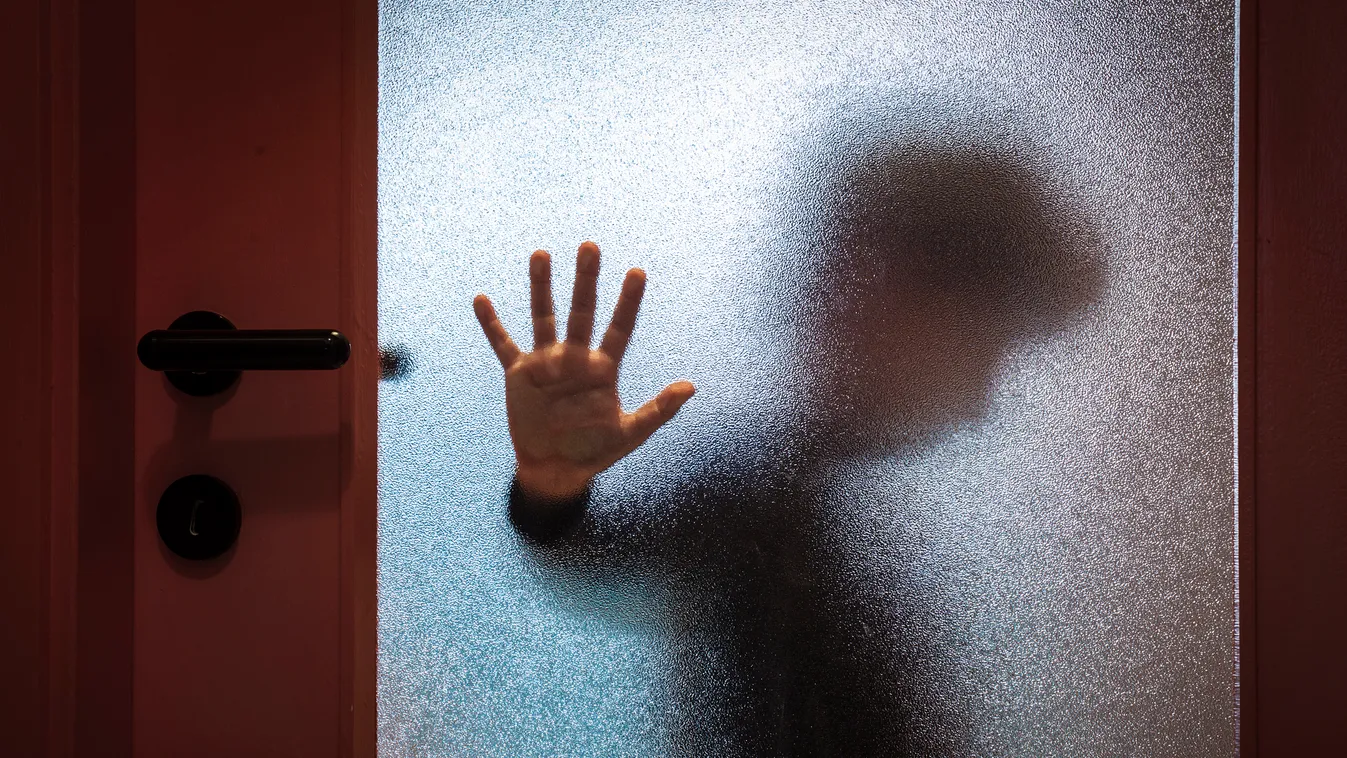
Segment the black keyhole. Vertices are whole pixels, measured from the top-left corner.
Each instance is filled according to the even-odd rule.
[[[161,496],[156,515],[157,526],[161,539],[170,550],[181,557],[193,560],[204,560],[214,558],[226,552],[237,539],[241,524],[241,512],[237,496],[227,484],[217,478],[206,475],[191,475],[180,478],[169,486]]]

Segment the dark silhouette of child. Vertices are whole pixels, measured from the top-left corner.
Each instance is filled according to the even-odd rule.
[[[935,138],[879,141],[861,150],[833,150],[801,175],[786,219],[816,253],[780,304],[782,339],[789,340],[793,365],[783,372],[781,407],[789,428],[759,442],[771,465],[736,454],[713,460],[669,462],[697,467],[682,490],[640,503],[611,503],[592,479],[645,441],[695,394],[691,382],[674,382],[633,413],[622,410],[616,390],[617,371],[636,319],[646,277],[640,269],[628,271],[613,318],[597,349],[590,349],[600,252],[592,241],[580,245],[572,304],[564,338],[559,341],[551,302],[550,257],[540,250],[530,258],[534,350],[526,354],[510,340],[485,295],[473,305],[505,370],[507,410],[518,463],[509,514],[560,593],[585,593],[586,584],[627,585],[640,608],[593,610],[645,616],[669,639],[668,727],[676,753],[691,756],[871,756],[959,754],[963,744],[958,717],[934,707],[922,661],[941,655],[921,632],[922,603],[894,603],[892,592],[881,593],[838,537],[849,527],[825,473],[840,462],[930,444],[948,430],[984,416],[1001,359],[1018,341],[1062,329],[1095,297],[1102,280],[1088,225],[1013,153]]]

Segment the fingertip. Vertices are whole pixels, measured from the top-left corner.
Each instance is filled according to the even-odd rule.
[[[628,271],[624,280],[622,288],[623,294],[629,297],[638,298],[643,297],[647,284],[646,276],[644,271],[638,268],[635,268]]]
[[[545,276],[550,276],[550,261],[546,258],[532,257],[529,262],[529,269],[530,277],[534,279]]]
[[[591,241],[586,241],[580,245],[577,255],[577,270],[593,273],[598,270],[600,253],[598,246]]]
[[[680,380],[670,384],[665,393],[667,400],[661,403],[665,412],[671,414],[676,412],[688,400],[695,394],[696,390],[692,383],[686,380]]]
[[[540,249],[534,251],[530,256],[530,266],[534,267],[550,263],[550,254],[545,250]]]

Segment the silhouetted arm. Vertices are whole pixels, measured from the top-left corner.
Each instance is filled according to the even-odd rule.
[[[569,532],[582,518],[590,497],[590,491],[587,486],[581,493],[568,498],[558,500],[530,494],[521,485],[517,476],[511,479],[508,501],[510,521],[520,532],[539,542],[549,542]]]

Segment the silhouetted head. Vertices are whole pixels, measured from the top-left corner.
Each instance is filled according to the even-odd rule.
[[[799,369],[806,432],[829,449],[843,455],[879,453],[920,442],[984,416],[1003,356],[1013,344],[1062,329],[1097,295],[1104,275],[1094,253],[1094,235],[1083,215],[1036,174],[1027,160],[990,145],[905,137],[860,144],[856,150],[824,150],[825,162],[812,168],[798,199],[803,228],[815,252],[796,280],[793,353]]]

